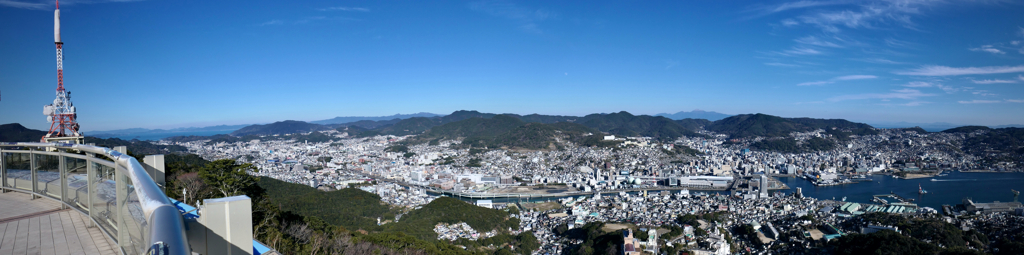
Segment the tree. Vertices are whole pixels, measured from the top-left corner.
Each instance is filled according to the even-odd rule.
[[[248,171],[255,171],[256,169],[251,163],[239,164],[234,159],[222,159],[210,163],[200,169],[199,175],[214,189],[221,192],[224,197],[240,195],[245,195],[254,196],[258,188],[257,184],[258,178],[248,174]]]
[[[176,177],[178,185],[184,189],[184,195],[183,202],[194,205],[197,200],[204,197],[205,189],[206,191],[207,185],[203,181],[199,174],[195,172],[183,174]]]

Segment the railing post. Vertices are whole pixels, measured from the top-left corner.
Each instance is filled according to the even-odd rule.
[[[65,155],[66,149],[57,149],[59,162],[58,166],[59,170],[60,186],[60,192],[61,196],[60,200],[63,202],[66,202],[68,197],[67,186],[67,167]],[[66,209],[68,208],[65,203],[61,203],[61,209]]]
[[[36,194],[39,192],[37,186],[37,178],[36,174],[37,162],[35,153],[35,149],[30,147],[30,152],[28,153],[30,160],[30,169],[31,183],[30,183],[32,194],[30,198],[34,200],[36,198]]]
[[[5,167],[6,156],[5,152],[6,153],[7,152],[2,149],[0,149],[0,193],[6,193],[7,191],[6,186],[7,188],[6,166]]]
[[[206,250],[201,254],[251,255],[253,253],[252,246],[253,235],[252,228],[251,199],[244,195],[214,199],[204,199],[199,221],[207,229]]]
[[[87,209],[90,220],[86,220],[86,227],[93,227],[93,220],[95,220],[96,208],[94,208],[93,200],[92,198],[97,194],[95,190],[95,181],[96,170],[94,166],[93,160],[95,160],[95,154],[91,153],[86,153],[87,185],[87,196],[86,201],[88,209]]]
[[[144,162],[143,166],[156,184],[162,189],[166,190],[165,183],[165,166],[164,155],[160,154],[161,155],[148,155],[144,157]]]
[[[122,213],[122,209],[125,205],[127,194],[127,186],[125,182],[125,177],[124,173],[128,170],[122,170],[120,164],[115,164],[114,170],[115,174],[114,180],[115,184],[116,196],[114,214],[117,221],[117,245],[123,250],[129,250],[124,247],[131,248],[128,228],[125,215]]]

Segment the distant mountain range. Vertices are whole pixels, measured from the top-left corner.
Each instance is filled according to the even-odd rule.
[[[107,137],[130,136],[139,136],[151,134],[183,133],[207,132],[218,131],[231,132],[250,125],[251,124],[244,124],[242,125],[222,125],[203,127],[193,127],[169,129],[155,129],[135,128],[114,130],[102,131],[94,131],[88,132],[90,136],[105,138]]]
[[[711,111],[705,111],[698,109],[689,112],[681,111],[673,114],[665,113],[659,113],[654,116],[660,116],[675,120],[688,119],[704,119],[712,121],[716,121],[732,116],[732,115],[725,114]]]
[[[244,127],[233,132],[229,135],[236,136],[259,135],[277,135],[297,133],[303,133],[317,131],[329,130],[332,128],[327,126],[300,121],[288,120],[262,125],[252,125]]]
[[[389,116],[378,116],[374,117],[368,116],[360,116],[340,117],[336,117],[331,119],[315,121],[310,121],[310,123],[319,124],[339,124],[355,122],[360,121],[384,121],[398,119],[406,119],[416,117],[426,117],[426,118],[442,116],[442,115],[424,112],[409,114],[397,114]]]
[[[968,125],[961,125],[950,123],[943,122],[925,123],[896,122],[879,122],[877,123],[873,123],[872,125],[878,128],[902,128],[919,127],[927,131],[932,132],[937,132]],[[1024,125],[1019,124],[1010,125],[988,126],[990,128],[1024,127]]]

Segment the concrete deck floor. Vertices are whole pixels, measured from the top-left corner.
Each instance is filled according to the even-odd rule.
[[[0,254],[118,254],[116,243],[111,240],[97,227],[86,227],[89,222],[88,216],[71,209],[61,209],[60,203],[48,198],[41,198],[31,199],[31,195],[18,192],[0,193]]]

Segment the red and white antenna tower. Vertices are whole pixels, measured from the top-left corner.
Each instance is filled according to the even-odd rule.
[[[41,139],[44,142],[69,141],[77,143],[84,142],[83,136],[79,133],[79,125],[76,120],[77,115],[74,107],[71,101],[70,91],[66,91],[63,85],[63,71],[62,62],[63,58],[62,49],[63,44],[60,35],[60,21],[59,0],[54,15],[54,31],[57,59],[57,66],[58,86],[56,90],[56,98],[51,105],[44,105],[44,115],[47,115],[47,120],[52,124],[48,134]]]

